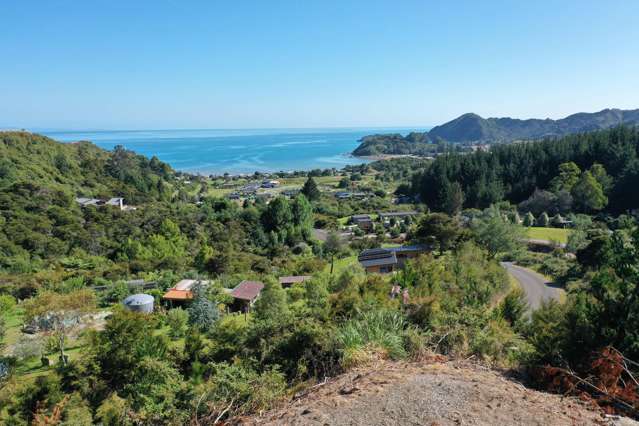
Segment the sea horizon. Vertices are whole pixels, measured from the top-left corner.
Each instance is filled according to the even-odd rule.
[[[406,134],[412,131],[427,131],[430,126],[416,127],[335,127],[313,128],[265,128],[243,129],[145,129],[123,130],[97,130],[73,129],[63,130],[29,129],[61,142],[89,141],[104,149],[111,150],[118,145],[149,157],[155,156],[180,171],[202,175],[247,174],[258,172],[285,172],[335,168],[340,169],[346,166],[366,163],[371,160],[351,156],[351,152],[357,147],[362,137],[377,133],[397,133]]]

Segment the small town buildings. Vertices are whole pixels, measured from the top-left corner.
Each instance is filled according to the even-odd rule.
[[[264,188],[274,188],[280,185],[280,181],[276,180],[266,180],[262,182],[261,187]]]
[[[395,253],[390,250],[380,248],[378,249],[369,249],[362,251],[358,257],[358,260],[367,273],[390,273],[397,269],[398,262]]]
[[[373,223],[371,218],[370,215],[366,214],[357,214],[359,215],[355,215],[351,216],[351,223],[357,226],[361,229],[365,231],[369,231],[373,229]]]
[[[163,299],[171,302],[180,304],[190,302],[193,298],[193,293],[192,291],[196,284],[200,284],[204,286],[208,285],[209,281],[204,280],[184,279],[179,281],[175,286],[171,288],[163,295]]]
[[[363,192],[350,192],[340,191],[335,193],[335,197],[339,200],[354,198],[357,199],[362,199],[367,197],[367,194]]]
[[[289,287],[293,285],[294,284],[302,283],[312,278],[311,276],[303,275],[301,276],[287,276],[279,277],[279,281],[283,288],[284,287]]]
[[[367,273],[390,273],[402,268],[407,260],[414,258],[427,251],[428,247],[420,245],[413,245],[411,246],[404,246],[384,248],[370,249],[362,251],[358,257],[358,260]]]
[[[126,206],[124,202],[124,198],[118,197],[111,198],[107,200],[83,197],[79,197],[75,199],[78,204],[82,207],[94,206],[97,207],[106,206],[115,207],[122,211],[135,210],[135,208],[130,206]]]
[[[264,286],[263,282],[243,280],[230,293],[234,300],[233,304],[229,307],[233,311],[248,312],[257,298],[258,298]]]
[[[418,211],[399,211],[397,212],[389,212],[381,213],[383,212],[378,213],[380,221],[385,225],[389,225],[392,219],[399,221],[404,221],[405,219],[414,217],[418,215]]]

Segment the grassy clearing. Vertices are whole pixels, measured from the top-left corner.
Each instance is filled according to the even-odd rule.
[[[340,275],[344,271],[349,268],[353,268],[353,267],[357,266],[357,255],[353,255],[343,258],[335,259],[334,266],[334,275]],[[325,268],[325,272],[330,272],[330,260]]]
[[[564,244],[567,243],[571,230],[567,229],[556,228],[540,227],[530,227],[526,229],[526,234],[528,238],[552,241],[556,241]]]

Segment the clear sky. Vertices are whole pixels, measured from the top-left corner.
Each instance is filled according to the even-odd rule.
[[[595,111],[608,107],[639,108],[639,0],[472,1],[314,1],[306,0],[292,1],[166,1],[158,0],[26,1],[0,0],[0,127],[80,129],[324,127],[329,126],[423,126],[439,124],[468,111],[485,116],[556,118],[578,111]]]

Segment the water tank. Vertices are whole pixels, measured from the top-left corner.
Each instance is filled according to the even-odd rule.
[[[154,297],[150,295],[146,294],[135,294],[126,298],[123,303],[126,308],[131,311],[147,313],[153,312],[154,301]]]

